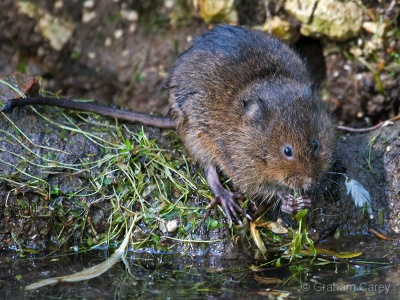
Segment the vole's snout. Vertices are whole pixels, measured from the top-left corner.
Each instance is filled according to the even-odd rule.
[[[296,190],[300,189],[304,191],[310,190],[316,183],[316,179],[312,177],[305,176],[304,174],[299,174],[301,175],[296,175],[291,177],[288,181],[288,185],[291,189]]]
[[[302,189],[305,191],[309,190],[314,184],[315,186],[315,180],[312,178],[309,177],[305,178],[302,185]]]

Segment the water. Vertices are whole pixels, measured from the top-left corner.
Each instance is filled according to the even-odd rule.
[[[344,260],[335,262],[321,258],[314,260],[312,264],[307,260],[301,260],[294,264],[277,267],[268,266],[262,267],[260,261],[240,260],[225,260],[220,257],[207,258],[173,255],[158,255],[132,253],[128,254],[129,271],[121,261],[99,277],[84,282],[62,283],[32,291],[25,291],[23,287],[40,279],[72,274],[102,262],[108,253],[99,251],[88,254],[59,255],[51,254],[40,257],[28,254],[23,257],[14,252],[0,252],[1,263],[0,298],[5,299],[180,299],[206,299],[210,298],[225,299],[311,299],[324,297],[330,299],[400,299],[399,274],[400,270],[398,264],[392,261],[398,261],[391,242],[374,241],[369,240],[364,255],[356,260]],[[388,258],[379,258],[388,254]],[[353,242],[349,239],[349,245]]]

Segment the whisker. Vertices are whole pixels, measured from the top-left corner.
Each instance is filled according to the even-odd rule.
[[[340,183],[339,183],[333,179],[328,177],[324,178],[323,180],[329,181],[329,183],[334,184],[338,186],[340,186]]]

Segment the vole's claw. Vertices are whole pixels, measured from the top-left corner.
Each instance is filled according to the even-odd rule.
[[[238,212],[247,218],[252,220],[250,216],[244,211],[236,201],[236,199],[243,199],[242,195],[237,193],[233,193],[223,189],[220,194],[216,195],[214,199],[210,203],[207,207],[207,209],[211,208],[217,204],[220,204],[228,220],[229,226],[230,228],[232,219],[233,219],[240,225],[243,225],[238,216],[237,213]]]

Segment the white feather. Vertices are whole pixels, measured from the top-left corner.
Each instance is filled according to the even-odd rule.
[[[369,214],[372,215],[371,202],[371,198],[369,192],[356,180],[347,178],[346,176],[345,186],[346,184],[347,191],[347,195],[349,195],[350,194],[354,202],[354,203],[357,207],[361,207],[366,206]]]

